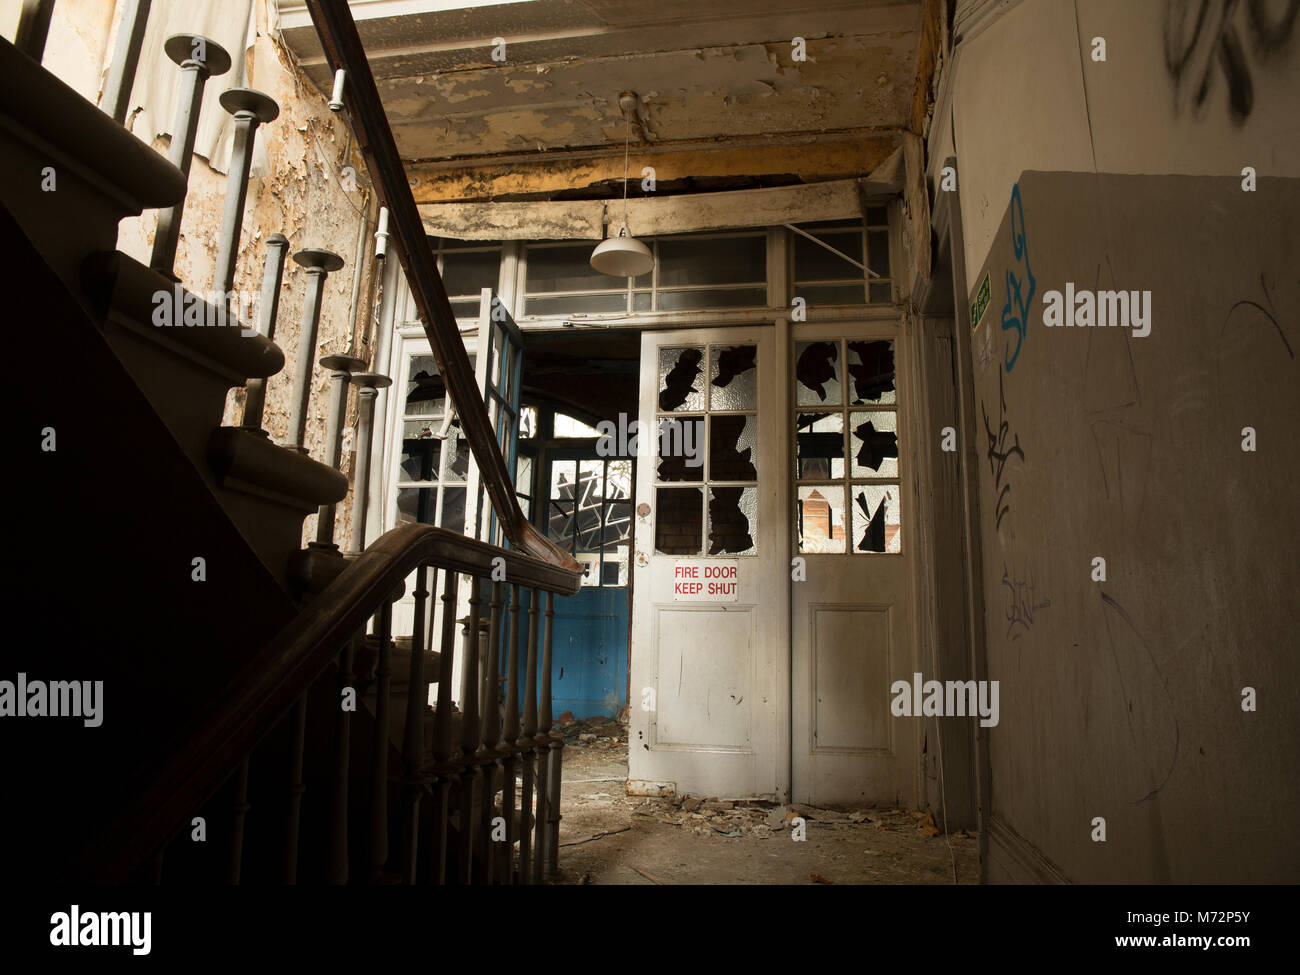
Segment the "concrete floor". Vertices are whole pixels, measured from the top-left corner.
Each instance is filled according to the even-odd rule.
[[[560,874],[552,881],[561,884],[951,884],[973,884],[978,880],[976,841],[971,834],[933,835],[927,815],[903,810],[824,810],[803,806],[779,807],[769,803],[730,804],[677,797],[667,799],[626,796],[627,739],[613,723],[602,728],[578,728],[592,739],[582,741],[572,727],[564,753],[559,862]],[[794,841],[790,818],[803,816],[805,840]]]

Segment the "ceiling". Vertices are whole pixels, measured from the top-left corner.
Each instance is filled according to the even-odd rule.
[[[455,0],[353,0],[351,6],[402,157],[408,162],[444,162],[457,165],[509,157],[529,162],[557,152],[621,152],[626,127],[618,102],[621,91],[635,91],[641,98],[632,140],[660,151],[796,144],[899,131],[909,122],[922,14],[920,0],[816,0],[799,10],[787,0],[664,0],[648,4],[618,0],[552,0],[453,7]],[[317,87],[327,92],[331,75],[301,0],[279,0],[281,36]],[[493,38],[505,38],[505,62],[493,61]],[[807,60],[793,60],[794,37],[805,38]]]

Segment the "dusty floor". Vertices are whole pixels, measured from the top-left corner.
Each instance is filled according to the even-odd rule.
[[[899,809],[834,810],[756,802],[734,804],[696,797],[646,798],[626,796],[627,744],[625,730],[614,720],[596,718],[560,726],[565,735],[558,884],[950,884],[955,876],[963,884],[977,882],[976,840],[970,834],[936,835],[928,815]],[[795,841],[793,817],[803,817],[805,840]]]

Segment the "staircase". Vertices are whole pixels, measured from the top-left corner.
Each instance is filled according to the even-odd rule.
[[[16,359],[33,378],[20,385],[17,428],[25,446],[40,442],[15,479],[23,570],[12,596],[33,629],[7,656],[32,680],[103,680],[103,724],[93,729],[67,718],[0,718],[0,752],[25,801],[0,804],[19,870],[61,879],[181,883],[517,883],[538,881],[556,867],[562,741],[550,733],[551,622],[554,596],[576,592],[581,569],[537,534],[520,514],[416,213],[345,2],[326,5],[322,41],[343,38],[349,82],[348,108],[378,193],[393,212],[399,253],[511,549],[500,548],[427,526],[404,526],[344,558],[333,539],[334,507],[349,491],[335,464],[348,385],[364,393],[388,382],[348,356],[323,359],[336,378],[325,463],[301,449],[322,283],[342,262],[327,252],[304,250],[294,256],[313,277],[293,384],[304,393],[288,444],[275,444],[261,427],[261,389],[287,362],[273,339],[285,239],[268,239],[260,321],[241,323],[228,307],[253,138],[279,111],[267,96],[243,88],[223,92],[222,103],[237,121],[213,303],[185,287],[171,273],[202,84],[230,64],[224,50],[188,36],[166,42],[188,88],[167,161],[39,65],[49,3],[36,3],[13,45],[0,39],[0,238]],[[116,250],[118,222],[149,209],[163,210],[150,267]],[[413,587],[416,623],[410,635],[391,633],[392,606]],[[221,425],[227,393],[240,385],[249,390],[243,425]],[[303,520],[321,512],[317,542],[302,547]],[[456,621],[457,591],[469,586],[469,616]],[[463,679],[455,705],[450,681],[459,652]],[[432,633],[437,591],[442,599],[439,633]]]

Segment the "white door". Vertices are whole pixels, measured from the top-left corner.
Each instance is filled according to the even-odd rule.
[[[909,485],[908,387],[897,326],[887,321],[860,324],[802,325],[795,331],[791,429],[795,445],[794,552],[805,560],[806,580],[792,582],[792,733],[793,797],[803,803],[898,804],[915,800],[920,721],[891,715],[891,684],[896,680],[912,681],[915,640],[910,606],[915,539]]]
[[[642,340],[635,535],[637,569],[634,582],[630,693],[629,790],[635,793],[671,787],[678,792],[727,798],[784,796],[788,786],[788,611],[786,421],[777,401],[777,376],[782,377],[772,327],[645,332]]]

